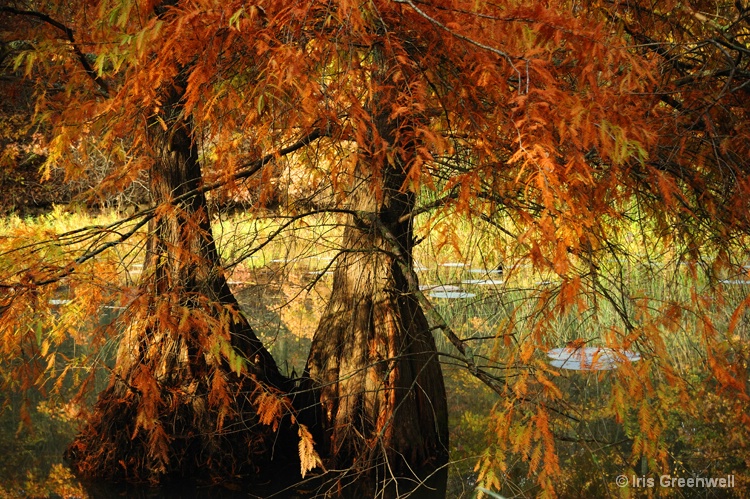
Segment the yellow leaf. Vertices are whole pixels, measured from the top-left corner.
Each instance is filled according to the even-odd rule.
[[[304,478],[307,472],[317,467],[323,468],[323,464],[318,454],[314,448],[314,441],[312,436],[305,425],[300,424],[299,427],[298,434],[300,438],[299,445],[299,453],[302,479]]]

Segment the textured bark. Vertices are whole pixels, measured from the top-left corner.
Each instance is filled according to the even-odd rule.
[[[398,221],[414,209],[414,195],[402,190],[406,176],[400,159],[391,163],[362,153],[355,186],[349,200],[349,208],[357,212],[366,213],[366,217],[350,217],[343,238],[344,252],[340,255],[334,275],[332,295],[313,339],[299,401],[314,408],[307,415],[314,427],[328,469],[346,470],[338,484],[354,487],[368,497],[378,491],[388,495],[397,493],[394,484],[405,487],[435,472],[447,461],[448,435],[446,394],[436,347],[426,319],[415,297],[407,292],[408,287],[390,243],[383,236],[383,227],[396,238],[402,254],[411,255],[413,233],[410,219]],[[395,125],[384,112],[376,120],[377,135],[392,145]]]
[[[270,426],[260,424],[256,409],[260,395],[283,396],[288,383],[243,316],[223,274],[212,234],[204,194],[194,194],[176,203],[172,200],[199,187],[202,175],[190,124],[181,118],[180,94],[171,90],[158,118],[149,119],[151,147],[154,157],[150,187],[160,214],[151,221],[143,282],[134,318],[127,328],[119,348],[115,368],[109,386],[99,397],[90,421],[65,453],[74,470],[87,477],[114,480],[162,482],[177,477],[205,476],[216,480],[252,474],[269,465],[271,445],[276,445],[275,455],[283,460],[285,445],[293,440],[275,434]],[[238,375],[231,361],[236,354],[246,359],[247,374]]]

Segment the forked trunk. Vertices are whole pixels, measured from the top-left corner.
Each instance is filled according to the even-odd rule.
[[[149,135],[154,161],[151,177],[151,191],[157,206],[157,215],[150,223],[144,276],[132,321],[128,325],[118,351],[116,365],[108,387],[99,396],[91,420],[68,449],[66,456],[77,473],[96,479],[161,482],[177,477],[227,478],[253,474],[267,463],[276,436],[270,426],[259,423],[258,406],[268,422],[278,416],[281,396],[288,389],[287,380],[279,372],[274,361],[250,328],[227,284],[214,243],[204,194],[195,192],[202,178],[190,124],[181,118],[180,94],[172,90],[158,118],[150,120]],[[276,456],[283,459],[283,449],[276,448]]]
[[[406,281],[393,250],[393,240],[383,236],[383,228],[397,240],[400,253],[410,258],[413,234],[410,218],[400,220],[414,209],[414,196],[402,190],[405,178],[402,166],[398,163],[375,165],[359,164],[360,175],[350,199],[350,209],[368,215],[349,219],[343,235],[344,249],[338,260],[334,275],[332,296],[314,336],[299,400],[314,407],[307,415],[315,418],[320,449],[329,470],[345,470],[337,486],[352,487],[365,497],[380,494],[390,496],[407,489],[430,475],[441,475],[440,469],[447,461],[448,435],[446,394],[435,343],[423,312],[415,297],[409,293]],[[381,116],[378,133],[387,141],[392,139],[392,124]],[[367,155],[359,161],[369,161]]]

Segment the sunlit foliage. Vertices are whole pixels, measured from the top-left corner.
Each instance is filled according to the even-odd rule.
[[[120,282],[123,270],[142,258],[141,247],[156,236],[147,222],[184,220],[181,206],[207,193],[218,205],[239,199],[254,218],[271,206],[285,217],[276,230],[250,235],[230,266],[238,266],[324,211],[340,224],[367,232],[377,241],[370,248],[395,262],[406,283],[399,291],[420,303],[444,356],[493,392],[493,409],[482,417],[466,412],[467,425],[486,424],[486,449],[475,465],[481,487],[512,493],[523,475],[530,493],[546,496],[637,492],[616,487],[613,477],[689,473],[736,474],[739,485],[748,483],[747,299],[732,289],[747,286],[748,179],[749,7],[739,2],[500,2],[384,0],[315,2],[267,0],[250,5],[243,1],[135,2],[128,0],[66,2],[28,0],[0,7],[1,20],[11,23],[0,35],[12,54],[4,69],[34,86],[35,118],[46,133],[44,174],[61,167],[71,179],[86,175],[91,144],[109,152],[112,170],[86,197],[93,203],[130,186],[141,174],[153,177],[176,130],[185,131],[204,169],[194,188],[155,195],[153,205],[124,220],[65,232],[30,233],[23,224],[8,228],[0,254],[0,331],[4,364],[15,369],[2,377],[6,389],[60,391],[71,377],[65,342],[99,349],[120,338],[119,326],[77,328],[103,303],[129,307],[121,324],[173,319],[176,331],[200,331],[196,340],[212,371],[208,399],[220,429],[233,400],[223,374],[252,377],[254,362],[236,351],[227,328],[237,310],[208,313],[215,304],[187,305],[177,291],[173,305],[163,309],[143,298],[149,284]],[[412,252],[422,261],[449,253],[491,269],[502,263],[505,281],[516,283],[494,298],[495,315],[456,325],[447,311],[421,290]],[[256,383],[251,396],[260,423],[276,431],[285,415],[293,421],[302,477],[320,471],[332,456],[316,455],[315,428],[299,423],[287,392]],[[135,430],[148,430],[154,444],[155,481],[170,460],[171,435],[155,433],[167,404],[158,373],[143,368],[135,378],[138,391],[151,393],[134,412]],[[641,359],[607,372],[569,373],[550,365],[544,353],[567,343],[639,352]],[[414,223],[415,244],[400,244],[379,218],[395,191],[414,200],[401,223]],[[332,253],[336,267],[361,252],[334,233],[315,251]],[[49,305],[63,286],[75,305],[57,322]],[[592,486],[569,471],[606,458]],[[207,232],[204,223],[179,222],[179,228]],[[179,261],[203,258],[180,246]],[[710,464],[697,457],[696,447],[715,457]],[[470,331],[481,331],[484,340],[477,346]],[[214,260],[207,268],[218,273],[226,271]],[[374,203],[359,203],[366,192]],[[400,178],[395,189],[386,180]]]

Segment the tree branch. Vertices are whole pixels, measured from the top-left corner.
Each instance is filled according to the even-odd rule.
[[[0,12],[4,12],[15,15],[36,18],[54,27],[63,32],[70,43],[77,58],[81,64],[88,76],[94,81],[105,96],[109,96],[110,92],[108,84],[100,77],[90,64],[76,42],[74,36],[74,32],[71,28],[43,13],[29,10],[21,10],[10,7],[0,7]]]
[[[415,297],[426,313],[454,346],[461,355],[461,359],[472,374],[479,379],[499,395],[503,395],[503,388],[500,384],[498,379],[478,366],[475,362],[471,347],[467,346],[465,343],[447,323],[419,288],[417,276],[412,267],[407,264],[408,260],[401,249],[397,239],[387,227],[372,212],[356,212],[356,217],[375,226],[389,244],[407,282],[409,292]]]
[[[95,225],[77,229],[61,234],[58,238],[66,238],[80,235],[77,240],[85,239],[85,232],[110,232],[115,228],[129,221],[140,219],[129,231],[118,235],[117,239],[92,248],[87,251],[73,262],[49,277],[32,283],[31,286],[40,286],[54,283],[70,275],[75,271],[75,267],[91,259],[105,251],[126,241],[155,216],[156,208],[152,207],[140,211],[123,220],[119,220],[108,225]],[[259,171],[262,167],[276,158],[282,157],[298,150],[327,134],[320,129],[316,129],[293,144],[244,165],[243,170],[236,173],[229,178],[196,188],[172,199],[172,204],[182,201],[196,195],[214,190],[222,186],[230,179],[236,180],[249,177]],[[7,284],[0,283],[0,288],[16,288],[18,284]],[[18,251],[43,243],[35,243],[13,250]]]
[[[392,0],[396,3],[408,4],[415,12],[436,26],[452,35],[452,36],[495,54],[506,60],[517,74],[519,85],[519,93],[521,93],[522,73],[516,66],[514,62],[514,58],[507,53],[495,48],[477,41],[467,36],[455,32],[439,21],[432,17],[422,10],[411,0]],[[526,60],[522,57],[516,56],[515,59],[522,60]],[[529,76],[527,70],[527,83],[526,87],[528,92],[528,80]]]

